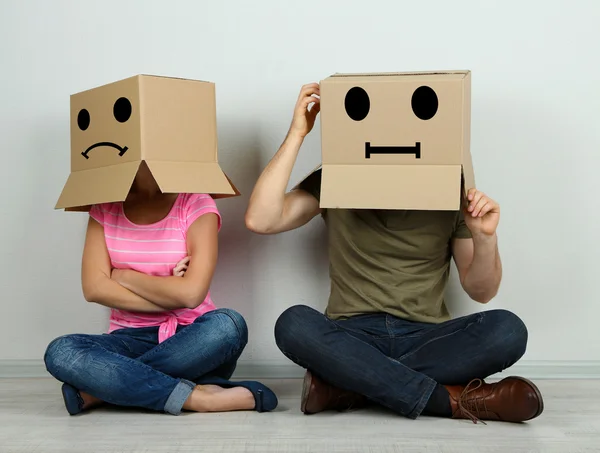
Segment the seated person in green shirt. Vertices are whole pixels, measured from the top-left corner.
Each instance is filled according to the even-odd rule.
[[[517,422],[533,419],[543,412],[542,395],[534,384],[522,377],[508,377],[496,383],[485,383],[483,379],[509,367],[521,358],[526,349],[528,332],[521,318],[506,310],[492,310],[454,319],[450,318],[444,299],[451,258],[455,261],[462,286],[468,295],[477,302],[487,303],[495,296],[500,285],[502,270],[496,235],[500,214],[499,205],[480,191],[469,189],[464,211],[430,211],[319,209],[321,172],[313,173],[299,188],[286,193],[292,169],[304,138],[312,130],[319,108],[319,84],[308,84],[301,89],[287,137],[256,183],[246,214],[246,227],[259,234],[275,234],[301,227],[319,214],[324,218],[328,232],[331,290],[325,315],[307,306],[293,306],[280,315],[275,327],[276,343],[286,357],[306,369],[301,407],[305,414],[362,407],[369,403],[381,404],[413,420],[421,414],[474,420],[499,420]]]

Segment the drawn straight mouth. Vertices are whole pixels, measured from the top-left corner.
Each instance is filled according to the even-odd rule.
[[[420,142],[416,142],[414,146],[371,146],[370,142],[365,142],[365,158],[370,159],[372,154],[400,154],[407,155],[414,154],[415,158],[420,160],[421,154],[421,146]]]
[[[86,159],[89,159],[88,153],[95,148],[102,147],[111,147],[117,149],[119,152],[119,156],[123,156],[129,148],[127,146],[123,147],[111,142],[100,142],[91,146],[85,151],[81,153]]]

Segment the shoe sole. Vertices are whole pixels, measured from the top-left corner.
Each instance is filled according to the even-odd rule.
[[[538,409],[537,413],[532,417],[529,420],[536,418],[540,415],[541,415],[544,409],[544,404],[542,395],[537,386],[531,381],[525,378],[518,376],[509,376],[508,378],[512,379],[516,379],[524,382],[528,384],[534,391],[537,397],[539,402]]]
[[[308,372],[307,372],[304,377],[303,384],[301,400],[301,410],[304,414],[308,415],[307,411],[306,413],[306,408],[310,391],[310,390],[312,383],[312,375]]]

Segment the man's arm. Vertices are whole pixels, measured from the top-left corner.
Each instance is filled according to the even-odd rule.
[[[166,309],[143,298],[125,288],[111,278],[111,265],[105,239],[103,227],[95,220],[90,217],[88,224],[82,261],[82,288],[85,299],[89,302],[94,302],[110,308],[138,312],[164,312]]]
[[[204,301],[209,290],[216,266],[218,254],[218,216],[213,213],[207,213],[196,219],[188,229],[187,234],[187,246],[191,259],[183,277],[171,276],[152,276],[131,270],[113,270],[112,278],[121,285],[139,296],[159,306],[171,308],[196,308]]]
[[[482,303],[488,303],[497,293],[501,282],[502,274],[502,267],[497,244],[497,238],[495,234],[493,237],[487,237],[475,236],[471,239],[454,239],[452,244],[453,256],[457,266],[462,287],[473,300]]]
[[[273,234],[295,229],[305,224],[321,212],[318,200],[306,191],[299,189],[286,193],[291,173],[304,138],[312,129],[320,107],[319,90],[318,84],[311,84],[303,86],[297,101],[291,126],[289,131],[281,147],[260,176],[251,195],[245,217],[246,227],[257,234]]]
[[[488,303],[497,294],[502,278],[502,266],[498,246],[498,241],[496,231],[499,220],[500,210],[499,205],[481,192],[471,189],[467,194],[468,205],[465,211],[465,223],[473,237],[468,239],[459,238],[452,240],[452,252],[459,273],[459,277],[463,288],[473,300],[483,303]]]

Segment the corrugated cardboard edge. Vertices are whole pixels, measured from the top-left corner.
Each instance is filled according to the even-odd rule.
[[[85,93],[103,87],[123,82],[130,79],[140,79],[145,77],[152,78],[161,78],[179,80],[183,80],[187,81],[214,84],[214,82],[197,79],[161,75],[147,74],[143,73],[141,74],[137,74],[114,81],[114,80],[103,84],[97,85],[93,87],[71,94],[73,96]]]
[[[79,91],[70,95],[71,98],[91,91],[96,90],[99,88],[105,87],[113,85],[118,84],[127,80],[134,79],[139,79],[140,75],[132,75],[134,76],[127,77],[114,81],[94,86],[94,87]]]
[[[361,73],[335,73],[330,76],[332,78],[357,77],[374,77],[397,76],[419,76],[442,75],[458,75],[462,74],[466,76],[470,73],[470,70],[434,70],[430,71],[418,71],[396,72],[383,72]]]
[[[214,82],[198,79],[194,79],[182,77],[170,76],[164,75],[148,74],[142,73],[144,74],[139,74],[140,77],[146,77],[161,78],[179,80],[189,81],[214,84]]]
[[[472,155],[470,150],[471,146],[471,72],[469,71],[463,82],[463,100],[464,104],[462,109],[464,114],[463,121],[463,134],[462,141],[463,145],[462,162],[463,186],[463,196],[466,196],[467,191],[472,188],[476,188],[475,174],[472,159]]]

